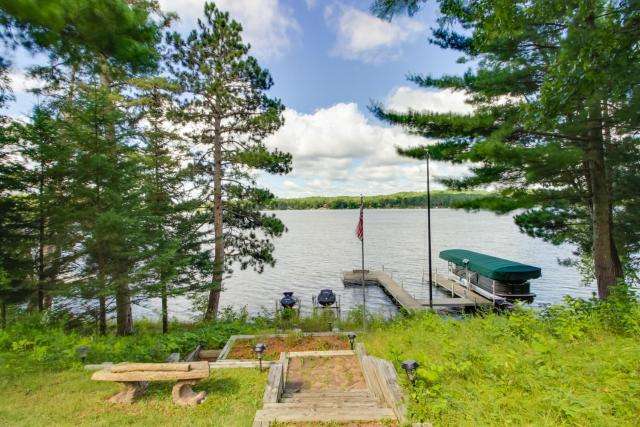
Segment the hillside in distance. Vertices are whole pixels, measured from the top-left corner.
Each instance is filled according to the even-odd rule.
[[[314,197],[294,198],[274,198],[266,204],[265,208],[271,210],[295,210],[318,209],[354,209],[360,207],[360,196],[335,196],[329,197],[318,196]],[[424,208],[426,204],[426,192],[401,192],[387,195],[364,196],[364,207],[377,209],[392,208]],[[431,191],[431,207],[438,207],[442,208],[453,207],[465,202],[484,197],[490,193],[477,191],[471,192],[464,192],[445,190]]]

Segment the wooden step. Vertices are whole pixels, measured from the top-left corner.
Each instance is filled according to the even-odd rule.
[[[257,411],[254,421],[254,426],[267,426],[269,421],[326,421],[328,420],[340,422],[347,421],[377,421],[387,419],[395,419],[394,412],[388,408],[373,408],[369,407],[363,408],[312,408],[307,407],[303,408],[262,409]]]
[[[292,392],[285,389],[284,393],[282,394],[282,398],[334,398],[338,399],[345,398],[367,398],[371,397],[370,392],[366,389],[357,390],[349,391],[310,391]]]
[[[343,398],[327,397],[315,397],[311,398],[299,397],[293,397],[291,398],[282,398],[279,403],[305,403],[309,405],[318,404],[329,404],[338,402],[351,403],[371,402],[380,403],[378,399],[371,397],[347,397]]]
[[[263,409],[282,409],[305,408],[384,408],[384,405],[373,399],[365,399],[349,401],[345,401],[333,399],[324,399],[322,400],[288,401],[273,403],[266,403],[263,405]]]

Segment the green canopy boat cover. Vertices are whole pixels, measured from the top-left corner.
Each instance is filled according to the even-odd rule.
[[[541,269],[536,267],[483,254],[477,252],[461,249],[452,249],[440,251],[440,258],[451,262],[461,267],[465,266],[465,260],[468,260],[467,266],[468,270],[498,281],[514,283],[521,283],[527,280],[537,278],[541,276]]]

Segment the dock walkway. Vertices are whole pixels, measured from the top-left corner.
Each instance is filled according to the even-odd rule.
[[[407,310],[416,311],[424,310],[430,305],[428,299],[417,299],[411,295],[391,277],[384,272],[365,270],[365,286],[378,286],[399,306]],[[440,307],[474,307],[482,305],[492,304],[494,302],[441,275],[434,274],[434,284],[451,293],[452,297],[443,297],[433,298],[433,306]],[[360,269],[351,271],[343,272],[343,282],[345,286],[354,286],[361,285],[362,277],[362,273]]]

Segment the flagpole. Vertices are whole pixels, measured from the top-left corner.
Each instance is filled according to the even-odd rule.
[[[361,251],[361,277],[362,291],[363,313],[363,331],[366,331],[366,295],[365,280],[364,257],[364,220],[362,220],[362,228]],[[363,200],[363,196],[361,193],[361,214],[363,215],[364,204]]]
[[[430,197],[430,170],[429,163],[430,157],[428,151],[426,154],[427,186],[427,215],[428,249],[428,259],[429,281],[429,306],[432,311],[433,307],[433,285],[432,281],[433,277],[432,272],[431,240],[431,213],[430,204],[431,206]]]

